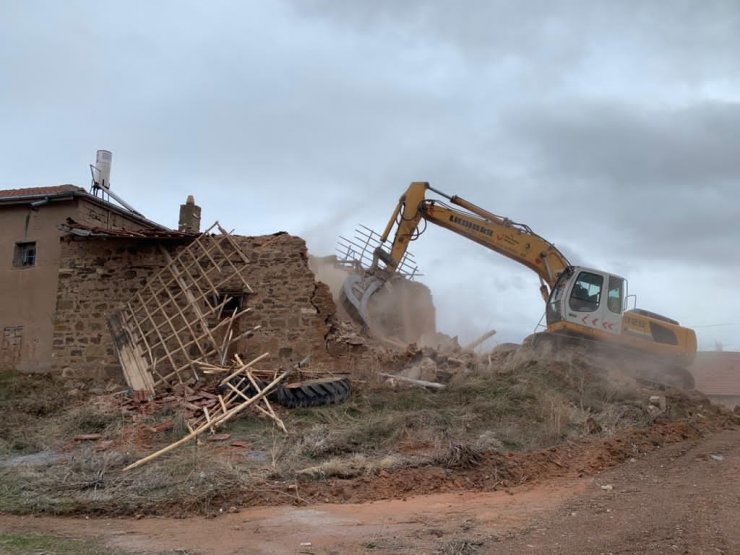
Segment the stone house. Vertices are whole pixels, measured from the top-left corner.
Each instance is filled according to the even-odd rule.
[[[200,211],[191,198],[180,209],[180,230],[171,230],[71,185],[54,187],[0,191],[0,327],[3,333],[0,348],[0,367],[11,367],[30,372],[60,371],[68,367],[88,377],[120,377],[120,368],[107,325],[110,315],[121,308],[180,250],[198,237]],[[249,260],[244,272],[254,292],[238,297],[238,302],[253,309],[246,317],[245,326],[260,326],[259,333],[239,345],[240,353],[248,357],[268,351],[274,365],[297,361],[310,354],[314,366],[333,369],[337,361],[327,353],[326,343],[331,319],[336,309],[327,285],[317,281],[308,264],[307,248],[303,239],[284,233],[258,237],[233,236]]]
[[[23,371],[38,372],[48,371],[51,367],[54,320],[61,255],[61,238],[63,234],[59,226],[69,218],[86,225],[107,229],[133,230],[165,228],[139,215],[91,194],[73,184],[58,186],[0,190],[0,333],[0,366],[16,368]]]

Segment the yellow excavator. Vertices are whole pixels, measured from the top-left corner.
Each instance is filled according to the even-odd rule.
[[[648,379],[689,389],[693,387],[693,379],[687,368],[695,357],[697,346],[695,332],[664,316],[637,308],[626,310],[627,282],[623,277],[596,269],[571,265],[563,254],[554,245],[532,231],[528,226],[494,214],[458,196],[450,196],[433,188],[426,182],[413,182],[401,197],[380,239],[380,245],[374,252],[372,264],[363,274],[350,276],[344,283],[342,297],[351,314],[365,325],[370,325],[373,299],[388,283],[398,279],[397,270],[411,242],[419,236],[421,222],[429,222],[450,230],[528,267],[539,276],[541,294],[546,304],[546,331],[534,335],[535,342],[542,340],[560,345],[564,341],[595,342],[637,355],[652,368]],[[389,249],[383,247],[395,226],[395,235]],[[441,199],[427,198],[427,191],[435,192]],[[458,208],[450,207],[445,200]]]

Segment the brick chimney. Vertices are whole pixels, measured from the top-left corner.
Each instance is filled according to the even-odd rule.
[[[199,233],[200,231],[201,207],[195,204],[193,195],[188,195],[186,203],[180,206],[178,229],[179,231],[188,232],[194,232]]]

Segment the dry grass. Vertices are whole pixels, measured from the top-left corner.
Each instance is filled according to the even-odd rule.
[[[351,478],[409,465],[435,464],[453,469],[477,466],[488,451],[535,450],[587,433],[609,434],[621,427],[642,423],[649,419],[634,384],[610,379],[609,372],[583,360],[521,351],[454,377],[445,389],[435,393],[419,389],[392,389],[375,377],[368,376],[351,401],[339,406],[294,410],[283,414],[291,435],[278,432],[269,421],[250,415],[231,423],[226,431],[249,444],[249,449],[237,451],[207,443],[201,447],[193,443],[134,471],[123,473],[122,468],[147,453],[181,437],[183,424],[176,414],[139,417],[135,423],[104,403],[67,403],[59,392],[60,384],[46,378],[0,374],[0,407],[6,415],[0,427],[0,511],[19,513],[64,513],[123,514],[171,512],[213,514],[228,508],[228,499],[264,488],[270,480],[292,482],[298,476],[320,480],[332,477]],[[96,445],[71,443],[71,438],[81,433],[98,433],[115,442],[111,449],[97,452]],[[155,434],[145,432],[164,417],[178,421],[173,431]]]
[[[47,534],[15,532],[0,532],[0,553],[7,555],[42,555],[47,554],[52,555],[129,555],[131,552],[113,548],[103,544],[99,539],[76,539],[57,535]],[[151,555],[188,555],[190,551],[180,550],[160,552]]]
[[[479,553],[484,544],[482,541],[470,539],[454,539],[445,542],[435,553],[439,555],[471,555]]]
[[[91,447],[80,448],[62,459],[18,464],[0,469],[0,510],[20,514],[39,513],[66,514],[82,512],[89,514],[121,514],[167,512],[214,514],[223,509],[223,499],[243,489],[252,482],[250,475],[211,451],[205,451],[194,446],[176,453],[164,461],[146,466],[134,472],[122,473],[121,469],[135,459],[131,456],[117,451],[98,453]]]

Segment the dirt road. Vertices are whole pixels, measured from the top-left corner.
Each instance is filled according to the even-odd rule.
[[[96,538],[108,546],[134,553],[154,553],[177,550],[184,552],[222,555],[242,553],[286,554],[435,553],[448,554],[529,553],[595,554],[604,553],[688,553],[695,554],[740,553],[740,429],[722,431],[701,439],[681,442],[665,447],[590,478],[559,478],[548,482],[490,493],[441,494],[361,504],[322,504],[305,507],[278,507],[245,509],[213,519],[73,519],[0,516],[0,531],[32,531],[78,538]]]

